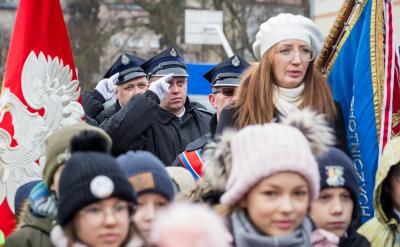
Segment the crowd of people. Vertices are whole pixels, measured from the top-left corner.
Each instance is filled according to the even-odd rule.
[[[314,65],[322,46],[323,38],[316,25],[306,17],[290,14],[279,14],[260,25],[253,47],[256,62],[250,63],[236,54],[219,63],[203,75],[212,89],[208,99],[217,112],[211,114],[199,103],[191,102],[187,94],[187,68],[180,52],[173,45],[146,61],[132,54],[124,53],[118,58],[95,88],[82,94],[82,102],[85,112],[85,121],[58,129],[47,138],[45,143],[46,159],[42,180],[31,182],[20,187],[15,195],[16,229],[5,240],[5,246],[117,246],[202,247],[313,246],[317,247],[400,246],[400,137],[395,137],[386,145],[376,175],[374,199],[375,217],[362,225],[360,221],[359,194],[356,171],[349,157],[340,105],[333,98],[328,84]]]

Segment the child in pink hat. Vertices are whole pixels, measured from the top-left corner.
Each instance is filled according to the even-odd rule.
[[[318,197],[320,182],[319,169],[313,154],[323,153],[326,145],[331,144],[333,139],[331,131],[322,116],[307,110],[294,115],[284,123],[274,123],[248,126],[237,132],[226,132],[220,139],[224,140],[225,147],[216,145],[214,150],[208,150],[206,157],[209,163],[209,169],[206,173],[206,177],[218,170],[218,160],[226,160],[225,157],[231,155],[230,166],[224,163],[224,169],[229,171],[225,186],[225,191],[220,199],[221,204],[230,207],[229,221],[236,246],[311,246],[310,236],[312,226],[310,221],[306,218],[311,202]],[[219,150],[228,150],[223,153]]]

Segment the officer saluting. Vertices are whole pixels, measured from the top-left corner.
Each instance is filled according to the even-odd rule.
[[[214,135],[216,131],[217,122],[219,118],[220,113],[224,107],[232,102],[236,90],[240,82],[240,75],[248,68],[249,63],[238,55],[236,54],[218,64],[202,76],[211,84],[212,93],[209,96],[210,104],[217,110],[210,122],[210,132],[192,142],[186,147],[184,152],[180,153],[173,164],[185,167],[191,172],[195,179],[197,179],[202,175],[201,168],[203,164],[202,157],[202,151],[205,145]]]
[[[187,144],[199,137],[209,132],[209,123],[211,116],[202,106],[194,102],[190,102],[187,96],[187,70],[183,58],[177,49],[173,45],[147,61],[141,66],[148,75],[149,80],[151,83],[148,91],[142,95],[135,95],[121,111],[116,114],[105,123],[102,127],[109,133],[113,140],[113,150],[114,156],[123,153],[129,150],[136,150],[140,149],[150,151],[160,158],[166,165],[170,165],[177,155],[184,150]]]
[[[101,80],[93,90],[84,92],[82,96],[83,107],[85,111],[86,116],[92,119],[96,120],[97,124],[101,124],[105,120],[112,116],[121,109],[121,107],[126,105],[133,96],[139,93],[144,93],[147,91],[149,84],[145,72],[140,66],[145,60],[128,53],[124,53],[115,61],[104,77],[105,79]],[[105,110],[104,103],[113,99],[116,98],[117,102]]]

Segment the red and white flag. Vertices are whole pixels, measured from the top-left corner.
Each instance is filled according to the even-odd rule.
[[[47,135],[59,128],[80,121],[84,113],[79,101],[80,90],[75,69],[69,40],[59,0],[20,0],[17,11],[13,33],[11,40],[2,91],[0,97],[0,228],[6,236],[10,234],[15,226],[14,211],[14,196],[18,187],[28,182],[42,177],[41,173],[44,165],[44,141]]]
[[[394,25],[393,4],[390,0],[383,1],[385,13],[385,79],[383,89],[382,115],[381,120],[381,128],[379,146],[379,157],[381,156],[387,142],[394,136],[400,135],[400,102],[399,98],[400,86],[399,63],[399,51],[396,45],[396,29]]]

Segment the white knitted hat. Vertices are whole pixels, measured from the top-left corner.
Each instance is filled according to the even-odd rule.
[[[226,186],[226,191],[221,198],[221,203],[229,206],[233,206],[237,202],[255,185],[262,179],[280,172],[290,171],[301,174],[307,180],[310,190],[311,200],[317,198],[319,192],[320,180],[318,166],[313,154],[308,140],[299,129],[283,124],[271,123],[269,124],[248,126],[239,131],[233,138],[231,143],[232,163],[231,171]]]
[[[260,25],[260,29],[256,35],[256,39],[253,45],[253,52],[258,61],[260,61],[265,52],[278,42],[289,39],[298,39],[309,43],[316,53],[319,54],[322,48],[323,37],[315,23],[308,18],[300,15],[296,15],[285,13],[270,18],[265,22]]]

